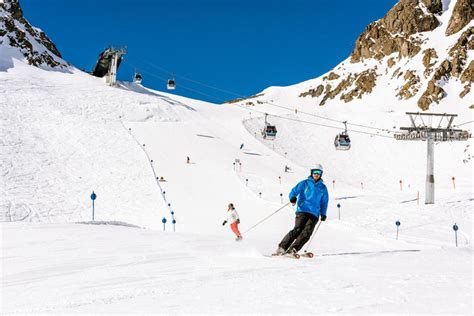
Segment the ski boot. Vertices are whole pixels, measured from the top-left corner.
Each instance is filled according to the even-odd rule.
[[[278,248],[273,254],[272,252],[272,256],[281,256],[285,254],[286,254],[286,250],[284,248],[280,247],[278,247]]]

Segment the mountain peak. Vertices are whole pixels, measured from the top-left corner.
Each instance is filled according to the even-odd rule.
[[[68,65],[61,57],[60,53],[56,46],[43,31],[30,25],[23,15],[19,0],[5,0],[0,3],[0,49],[3,47],[14,48],[21,53],[29,64],[38,67],[67,67]]]
[[[471,86],[474,81],[474,62],[467,52],[474,48],[474,26],[470,26],[474,16],[474,3],[470,0],[445,1],[439,0],[400,0],[384,17],[368,25],[356,41],[353,51],[349,58],[327,74],[313,81],[310,88],[299,93],[300,98],[309,97],[317,98],[319,105],[324,105],[337,97],[346,103],[369,95],[376,91],[383,91],[384,96],[393,95],[394,99],[405,100],[416,98],[416,105],[423,110],[428,110],[433,103],[438,103],[454,90],[461,100],[471,92]],[[393,82],[390,86],[384,85],[380,82]]]

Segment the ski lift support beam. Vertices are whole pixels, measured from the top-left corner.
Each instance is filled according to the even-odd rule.
[[[457,114],[406,112],[410,119],[412,126],[410,127],[400,127],[400,130],[408,132],[398,133],[393,134],[396,140],[416,140],[427,141],[427,170],[425,190],[425,204],[434,204],[434,141],[465,141],[472,137],[468,130],[454,129],[451,127],[454,119],[457,115]],[[440,121],[437,127],[428,126],[424,123],[423,116],[427,116],[431,118],[436,117],[440,118]],[[442,129],[441,125],[443,118],[447,118],[447,126]],[[416,126],[416,119],[419,117],[422,122],[421,126]]]

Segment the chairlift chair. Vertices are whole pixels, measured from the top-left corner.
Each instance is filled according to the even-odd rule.
[[[336,150],[349,150],[351,146],[351,141],[349,135],[347,131],[347,121],[344,121],[345,129],[345,130],[337,135],[336,135],[334,143],[335,145]]]

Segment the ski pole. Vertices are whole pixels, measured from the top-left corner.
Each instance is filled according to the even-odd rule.
[[[308,244],[307,245],[305,250],[303,251],[306,253],[312,241],[318,230],[320,225],[321,225],[322,221],[318,221],[320,222],[318,223],[316,228]]]
[[[281,210],[290,204],[292,202],[289,202],[287,203],[278,209],[274,212],[258,222],[254,225],[244,232],[241,234],[245,234],[263,222]]]

